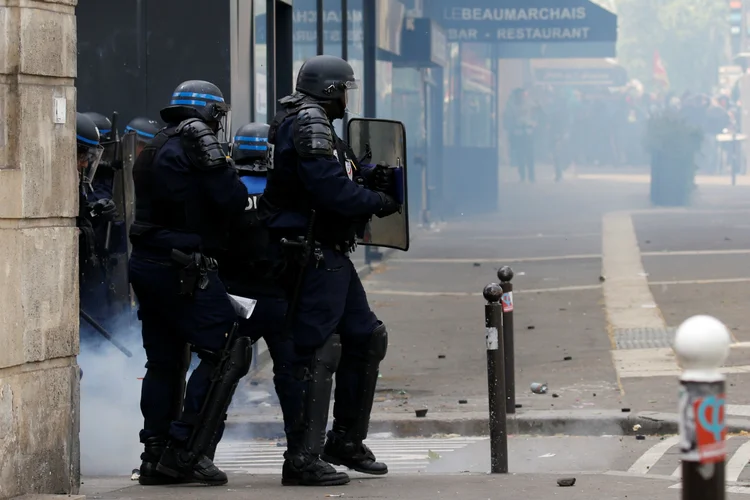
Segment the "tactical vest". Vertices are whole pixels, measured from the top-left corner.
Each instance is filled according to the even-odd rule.
[[[318,213],[315,233],[318,240],[338,243],[344,241],[352,243],[360,221],[347,221],[346,227],[342,227],[342,217],[314,206],[313,200],[296,172],[294,168],[278,168],[273,157],[275,153],[276,137],[278,128],[286,119],[299,113],[303,108],[318,104],[301,94],[294,94],[279,101],[285,107],[276,114],[270,125],[268,142],[272,149],[271,156],[271,162],[268,173],[268,183],[264,192],[261,213],[261,219],[268,217],[267,209],[291,211],[307,215],[311,209],[316,209]],[[358,173],[352,168],[348,168],[346,163],[347,155],[356,164],[356,159],[351,151],[336,134],[332,127],[336,157],[342,169],[352,180],[361,184],[362,180]]]
[[[133,167],[133,174],[135,193],[135,220],[131,228],[130,234],[136,238],[144,235],[153,230],[163,229],[171,231],[201,234],[201,222],[198,218],[198,200],[176,200],[155,196],[153,190],[157,182],[159,173],[154,168],[154,162],[159,152],[170,139],[180,135],[184,126],[198,119],[188,119],[176,126],[162,129],[144,149],[138,157]]]

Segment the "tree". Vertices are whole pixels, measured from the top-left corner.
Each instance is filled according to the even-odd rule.
[[[653,87],[652,76],[653,51],[658,50],[665,64],[673,90],[679,93],[688,90],[695,92],[710,92],[718,80],[718,67],[729,60],[728,40],[730,31],[728,20],[728,0],[617,0],[619,27],[618,60],[629,72],[630,77],[638,79],[648,87]]]

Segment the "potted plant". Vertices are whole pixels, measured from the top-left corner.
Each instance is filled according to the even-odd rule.
[[[650,197],[653,204],[664,206],[683,206],[688,205],[695,187],[696,155],[700,152],[703,135],[701,130],[689,124],[676,109],[666,109],[652,115],[647,125],[646,138],[646,148],[650,156],[651,176]]]

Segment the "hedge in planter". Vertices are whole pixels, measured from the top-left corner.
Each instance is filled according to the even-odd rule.
[[[691,125],[676,111],[671,109],[662,111],[653,115],[648,123],[646,134],[646,148],[651,158],[651,172],[650,199],[655,205],[670,206],[683,206],[689,204],[695,185],[695,176],[697,168],[695,159],[700,150],[703,139],[703,134],[701,130]]]

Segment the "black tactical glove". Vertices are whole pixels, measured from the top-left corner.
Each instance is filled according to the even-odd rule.
[[[388,166],[383,163],[380,163],[373,168],[370,174],[370,184],[373,190],[389,194],[393,194],[394,185],[393,172]]]
[[[114,202],[110,199],[101,199],[89,205],[90,211],[93,217],[101,218],[108,221],[112,221],[117,215],[117,208]]]
[[[385,193],[381,192],[376,193],[381,197],[382,207],[375,215],[380,218],[383,218],[393,214],[399,211],[400,207],[396,200],[391,196]]]

